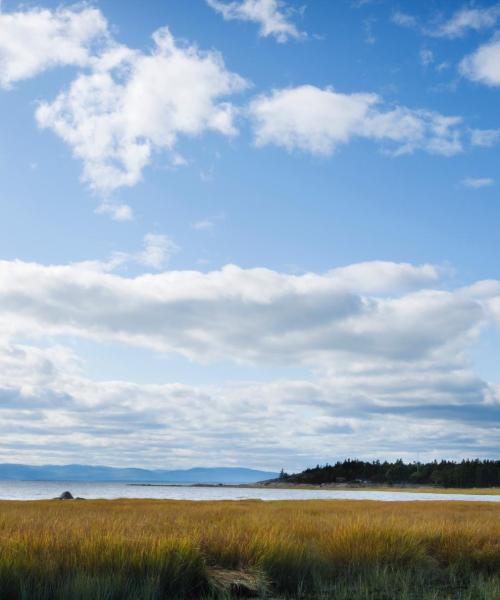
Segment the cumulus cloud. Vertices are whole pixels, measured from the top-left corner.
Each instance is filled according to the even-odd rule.
[[[287,41],[291,38],[296,39],[300,39],[306,37],[305,33],[300,31],[290,19],[293,13],[298,11],[292,9],[279,0],[242,0],[227,2],[216,0],[206,0],[208,5],[222,15],[225,20],[237,20],[253,22],[259,24],[259,35],[263,37],[274,36],[278,42],[283,43]]]
[[[496,38],[481,46],[474,52],[464,58],[460,64],[460,71],[466,77],[474,81],[495,87],[500,85],[500,39]]]
[[[35,8],[27,11],[6,13],[0,10],[0,86],[8,88],[15,82],[32,77],[49,68],[68,65],[84,66],[89,64],[95,46],[109,41],[107,22],[99,10],[87,7],[79,8],[58,9],[53,12],[47,9]]]
[[[212,130],[224,136],[237,134],[236,116],[243,113],[252,120],[256,145],[273,144],[316,154],[329,155],[340,145],[359,138],[376,141],[392,154],[403,154],[421,150],[435,154],[452,155],[462,151],[463,126],[459,117],[442,115],[428,110],[386,105],[381,97],[372,93],[343,94],[332,89],[306,85],[285,89],[278,89],[254,98],[245,112],[234,105],[229,99],[249,85],[243,78],[227,69],[220,54],[215,51],[205,51],[175,39],[166,26],[152,34],[154,45],[150,52],[139,51],[118,43],[109,34],[106,20],[96,8],[74,8],[56,11],[40,10],[0,15],[10,32],[4,45],[14,48],[15,21],[29,23],[34,19],[35,38],[57,39],[62,34],[70,36],[78,50],[64,50],[64,56],[82,69],[72,83],[53,100],[41,102],[36,111],[36,119],[40,128],[52,130],[71,148],[73,155],[83,163],[82,179],[105,199],[96,210],[118,221],[132,220],[133,214],[129,205],[112,201],[109,194],[122,187],[133,186],[140,182],[144,170],[160,151],[166,153],[175,167],[187,163],[176,148],[179,137],[195,137]],[[211,5],[229,19],[242,14],[249,18],[262,19],[263,35],[277,35],[280,40],[299,33],[287,19],[289,14],[285,6],[274,0],[247,0],[229,3],[210,0]],[[53,57],[48,61],[39,47],[28,49],[39,61],[34,68],[15,71],[32,74],[50,64],[64,64]],[[5,75],[7,83],[15,78],[9,66]],[[421,57],[426,64],[433,58],[427,50]],[[396,20],[404,22],[400,14]]]
[[[80,74],[65,92],[60,93],[54,101],[41,103],[36,112],[39,127],[51,129],[70,146],[75,157],[83,161],[83,178],[94,189],[105,194],[123,186],[133,186],[140,180],[143,168],[151,162],[153,152],[160,150],[172,151],[175,162],[174,148],[179,135],[196,136],[207,130],[212,130],[227,136],[235,135],[235,107],[224,98],[245,88],[247,84],[242,78],[226,70],[221,55],[214,51],[203,52],[195,47],[178,44],[166,26],[153,34],[155,48],[147,54],[116,45],[94,60],[90,74]],[[105,208],[114,211],[113,204],[104,204]]]
[[[419,149],[435,154],[452,155],[462,151],[460,118],[444,116],[438,113],[425,110],[415,110],[399,106],[385,108],[379,95],[366,93],[343,94],[328,88],[323,89],[310,85],[304,85],[299,87],[275,90],[254,99],[250,106],[250,114],[253,121],[255,140],[258,146],[272,144],[284,147],[289,150],[297,149],[314,154],[329,155],[340,145],[348,142],[354,138],[364,138],[391,144],[395,154],[410,153]]]

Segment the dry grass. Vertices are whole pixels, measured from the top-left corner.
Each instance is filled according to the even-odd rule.
[[[220,583],[232,570],[243,582],[252,580],[262,596],[270,589],[274,595],[339,598],[445,598],[500,599],[500,504],[473,502],[419,502],[309,501],[277,502],[243,501],[196,502],[153,500],[0,502],[0,600],[22,599],[91,598],[113,599],[132,598],[220,597],[239,587]]]

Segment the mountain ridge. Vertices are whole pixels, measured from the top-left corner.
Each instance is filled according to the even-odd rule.
[[[37,481],[74,481],[113,482],[178,483],[251,483],[277,477],[278,473],[241,467],[195,467],[188,469],[169,470],[165,469],[150,469],[131,467],[112,467],[101,465],[70,464],[66,465],[31,465],[11,463],[0,463],[0,480]]]

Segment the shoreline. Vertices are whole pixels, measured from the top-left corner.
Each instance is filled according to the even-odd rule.
[[[308,484],[288,484],[279,482],[270,484],[244,484],[238,487],[248,487],[260,489],[294,489],[336,491],[370,491],[385,492],[408,493],[425,493],[448,494],[481,495],[500,495],[500,487],[488,488],[458,488],[434,486],[420,486],[399,484],[391,485],[349,484],[334,484],[336,483],[318,485]]]
[[[194,483],[190,484],[174,483],[141,483],[133,482],[126,485],[141,487],[190,487],[213,488],[252,489],[271,489],[294,490],[329,491],[368,491],[405,493],[448,494],[475,495],[500,495],[500,487],[488,488],[457,488],[430,486],[385,485],[352,484],[324,484],[320,485],[306,484],[280,483],[279,482],[271,483],[232,484],[204,483]]]

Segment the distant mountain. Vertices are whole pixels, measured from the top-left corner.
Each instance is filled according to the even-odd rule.
[[[36,466],[16,464],[0,464],[0,480],[62,481],[104,481],[156,483],[205,483],[209,484],[222,483],[226,484],[251,483],[277,477],[277,473],[237,467],[207,468],[194,468],[186,470],[151,470],[136,468],[118,468],[102,466],[78,465],[48,465]]]

